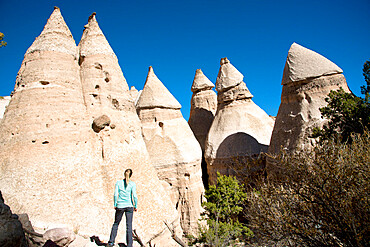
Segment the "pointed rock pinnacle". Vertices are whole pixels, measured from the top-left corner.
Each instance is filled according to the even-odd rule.
[[[196,72],[193,82],[191,90],[193,93],[199,91],[208,89],[212,89],[214,86],[214,85],[203,73],[201,69],[197,69]]]
[[[116,57],[115,53],[109,44],[101,29],[100,28],[96,19],[96,13],[94,12],[89,16],[88,20],[88,24],[86,24],[79,45],[78,44],[80,56],[84,56],[100,54],[108,55]]]
[[[216,89],[218,92],[222,92],[232,87],[236,86],[242,82],[244,77],[230,62],[227,58],[222,58],[220,62],[221,67],[220,67],[216,82]]]
[[[39,36],[35,40],[31,46],[27,49],[26,55],[38,51],[55,51],[70,54],[76,57],[77,55],[77,51],[76,44],[70,31],[61,14],[59,7],[54,7],[54,10],[50,16],[43,30]]]
[[[286,61],[283,74],[282,85],[292,82],[304,80],[321,76],[342,73],[342,69],[332,62],[323,56],[298,44],[293,43],[290,48]]]
[[[150,108],[157,108],[155,107],[164,108],[177,109],[181,109],[181,105],[158,78],[155,74],[152,67],[150,65],[149,70],[143,90],[140,96],[136,105],[137,109]]]

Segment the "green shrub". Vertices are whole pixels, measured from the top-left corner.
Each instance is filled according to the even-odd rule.
[[[203,243],[207,246],[217,247],[232,246],[241,241],[246,241],[254,235],[247,226],[239,221],[239,217],[241,217],[246,198],[246,194],[242,185],[239,184],[238,180],[234,177],[221,175],[218,173],[217,181],[216,185],[210,185],[208,190],[206,190],[205,196],[207,200],[203,205],[205,212],[204,218],[208,224],[204,226],[200,226],[199,233],[199,238],[194,242]]]

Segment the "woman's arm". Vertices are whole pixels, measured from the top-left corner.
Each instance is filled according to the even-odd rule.
[[[114,195],[114,208],[118,207],[117,206],[118,194],[119,188],[118,181],[117,181],[115,186]]]
[[[134,182],[132,189],[132,201],[135,211],[137,210],[138,199],[136,191],[136,185]]]

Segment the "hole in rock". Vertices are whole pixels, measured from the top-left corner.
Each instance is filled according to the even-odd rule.
[[[164,125],[163,122],[159,122],[159,125],[162,129]]]
[[[101,86],[97,85],[96,84],[95,89],[99,89],[100,87]]]
[[[47,81],[40,81],[40,84],[44,85],[48,85],[50,83]]]
[[[48,141],[43,141],[42,144],[48,144],[50,142]]]
[[[102,65],[99,63],[95,63],[94,66],[97,70],[98,69],[102,70]]]

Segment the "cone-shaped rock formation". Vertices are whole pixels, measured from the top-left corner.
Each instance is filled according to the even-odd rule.
[[[189,120],[189,124],[194,134],[201,146],[203,153],[205,146],[205,142],[215,114],[217,106],[217,95],[212,89],[214,85],[203,73],[199,68],[196,72],[192,87],[191,89],[193,93],[191,101],[191,108]]]
[[[205,145],[206,140],[210,128],[214,118],[217,106],[217,95],[212,89],[214,85],[203,73],[199,68],[196,72],[191,89],[193,93],[191,100],[191,106],[190,115],[188,123],[198,141],[201,146],[203,155],[202,156],[202,177],[205,185],[209,184],[208,183],[207,165],[204,157]]]
[[[201,176],[201,149],[188,124],[183,117],[180,111],[181,106],[154,73],[152,68],[150,67],[144,88],[139,98],[136,106],[142,125],[142,130],[144,139],[153,164],[156,168],[160,179],[164,181],[165,186],[171,191],[173,203],[181,214],[181,225],[186,233],[196,233],[201,209],[201,200],[204,189]]]
[[[217,79],[216,86],[218,93],[218,105],[216,115],[209,131],[205,149],[205,156],[208,166],[208,173],[210,182],[215,183],[217,176],[217,171],[225,175],[236,175],[237,170],[239,169],[238,165],[231,167],[236,161],[241,161],[267,151],[274,123],[274,122],[265,112],[252,101],[252,95],[243,81],[243,75],[231,64],[227,58],[222,58],[221,65]]]
[[[175,207],[169,207],[172,203],[169,194],[162,186],[155,169],[151,164],[140,130],[140,122],[126,83],[116,57],[98,26],[93,15],[85,30],[79,46],[80,56],[78,60],[77,47],[57,7],[50,17],[43,31],[26,53],[17,78],[14,92],[0,125],[0,168],[1,172],[0,183],[4,197],[15,213],[27,213],[36,227],[50,228],[63,225],[87,235],[100,235],[103,239],[107,239],[114,219],[113,196],[115,182],[123,177],[123,173],[126,168],[131,168],[134,172],[132,179],[137,183],[139,202],[139,210],[134,220],[134,226],[141,238],[145,241],[154,238],[152,242],[162,246],[176,246],[163,222],[177,225],[178,234],[182,233],[179,223],[179,217]],[[125,239],[125,232],[123,227],[119,234],[118,241]]]
[[[315,52],[301,46],[295,43],[293,43],[288,53],[283,75],[282,84],[283,86],[281,98],[281,103],[278,111],[269,149],[269,153],[278,153],[281,147],[289,151],[293,151],[303,148],[310,148],[315,139],[309,137],[312,133],[313,127],[322,127],[325,121],[321,116],[320,108],[327,105],[325,99],[331,90],[336,90],[342,87],[345,91],[349,92],[348,86],[340,68],[329,60]]]
[[[83,93],[89,118],[92,124],[105,121],[102,127],[93,129],[96,133],[95,144],[101,152],[95,158],[104,169],[104,180],[105,196],[109,199],[112,195],[115,181],[121,177],[124,169],[129,168],[133,169],[135,175],[133,179],[138,185],[138,194],[140,206],[135,222],[138,232],[146,240],[163,231],[164,227],[163,221],[172,222],[179,224],[178,217],[175,207],[168,207],[171,203],[169,193],[164,191],[159,180],[155,169],[150,162],[146,147],[141,134],[140,121],[137,115],[133,100],[128,89],[127,83],[119,66],[117,58],[105,37],[98,24],[94,13],[90,16],[79,44],[80,60],[80,71]],[[121,228],[120,236],[125,236],[125,229]],[[154,218],[152,206],[156,208],[157,213]],[[110,221],[106,229],[109,234]],[[106,213],[111,205],[106,205]],[[179,225],[176,229],[180,230]]]

